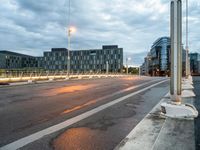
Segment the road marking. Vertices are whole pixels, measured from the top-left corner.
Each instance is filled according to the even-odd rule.
[[[160,114],[157,112],[160,108],[160,104],[165,101],[167,100],[165,99],[161,99],[152,109],[128,134],[114,149],[115,150],[130,150],[135,149],[140,150],[138,149],[148,150],[152,150],[154,149],[150,148],[154,144],[165,121],[163,118],[159,118],[153,119],[153,116],[156,115],[156,116]]]
[[[0,148],[0,150],[15,150],[20,148],[26,145],[42,138],[47,135],[54,133],[71,125],[86,118],[95,114],[109,107],[125,100],[135,95],[147,90],[151,88],[167,81],[169,80],[165,80],[151,85],[142,89],[127,95],[117,99],[105,104],[91,110],[77,116],[67,120],[58,124],[47,128],[37,132],[25,137],[15,141]]]
[[[157,81],[162,81],[159,79],[155,79],[157,80],[154,80],[147,82],[134,86],[129,87],[125,89],[121,90],[111,94],[98,98],[94,100],[89,101],[81,105],[77,106],[74,107],[70,109],[66,109],[65,111],[60,114],[62,114],[71,113],[69,112],[75,111],[87,106],[98,102],[102,100],[107,99],[111,97],[115,96],[119,94],[121,94],[128,91],[138,88],[151,83]]]

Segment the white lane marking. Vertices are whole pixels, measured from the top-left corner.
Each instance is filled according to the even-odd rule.
[[[127,99],[133,96],[149,89],[153,87],[162,83],[166,82],[168,80],[164,80],[149,86],[137,91],[122,97],[112,101],[106,104],[100,106],[84,113],[72,118],[58,124],[47,128],[30,135],[15,141],[0,148],[0,150],[15,150],[20,148],[28,144],[40,139],[45,136],[56,132],[69,126],[75,123],[84,119],[97,113],[111,106]]]
[[[112,94],[101,97],[96,99],[97,102],[101,100],[115,96],[119,94],[121,94],[125,92],[127,92],[131,90],[135,89],[148,84],[153,83],[151,82],[161,81],[161,79],[155,79],[157,80],[148,81],[150,82],[142,83],[143,84],[138,83],[136,84],[140,84],[136,86],[132,86],[122,90],[116,92]]]

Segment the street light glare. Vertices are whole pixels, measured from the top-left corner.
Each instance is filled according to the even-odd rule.
[[[75,33],[76,32],[76,28],[74,26],[70,26],[72,27],[69,27],[69,32],[71,33]]]

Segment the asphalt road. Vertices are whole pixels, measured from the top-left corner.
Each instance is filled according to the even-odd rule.
[[[198,77],[193,77],[194,90],[195,94],[196,95],[194,104],[199,113],[200,114],[200,81],[200,77],[196,76]],[[196,118],[195,119],[195,136],[196,150],[200,150],[200,115],[199,116]]]
[[[67,81],[17,86],[0,88],[0,147],[41,130],[71,118],[121,97],[139,90],[165,79],[166,78],[136,77],[124,77],[122,78],[107,78],[99,79],[81,80]],[[60,150],[69,149],[113,149],[160,100],[169,90],[168,84],[170,83],[166,82],[129,98],[124,101],[114,105],[105,110],[76,123],[65,129],[50,135],[46,136],[40,140],[29,144],[21,149],[56,149]]]

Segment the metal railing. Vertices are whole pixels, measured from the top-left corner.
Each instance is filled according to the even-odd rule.
[[[67,79],[76,79],[93,78],[112,77],[119,77],[124,76],[127,74],[115,73],[97,72],[72,72],[69,74],[68,75],[67,71],[20,71],[16,70],[18,71],[8,71],[0,72],[0,83],[9,82],[32,82],[48,80],[52,80]]]

